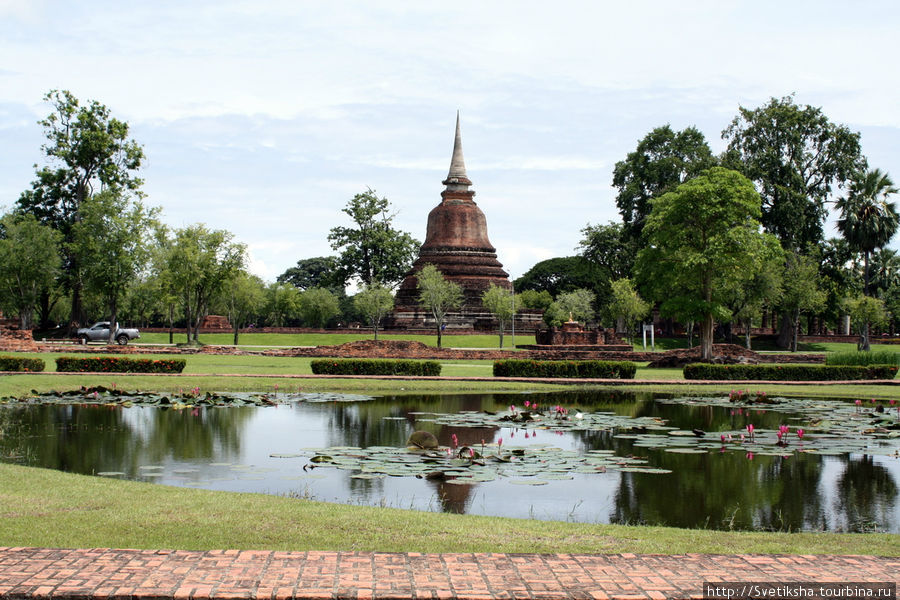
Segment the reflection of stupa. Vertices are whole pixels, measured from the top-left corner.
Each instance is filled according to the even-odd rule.
[[[436,266],[446,278],[459,284],[463,289],[465,300],[459,312],[449,316],[448,326],[459,328],[475,327],[480,322],[489,327],[493,319],[482,306],[481,296],[492,284],[510,289],[512,284],[497,257],[496,251],[488,239],[485,215],[473,200],[472,181],[467,177],[462,148],[459,120],[457,115],[455,139],[449,173],[443,183],[446,187],[441,194],[442,200],[429,214],[425,241],[420,249],[419,256],[397,291],[394,314],[394,326],[416,327],[425,325],[429,317],[419,305],[416,274],[423,266],[430,263]]]

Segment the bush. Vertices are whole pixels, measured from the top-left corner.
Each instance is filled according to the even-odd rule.
[[[553,378],[589,378],[612,379],[633,379],[636,371],[636,366],[633,362],[621,361],[600,361],[594,360],[570,361],[530,360],[513,359],[509,360],[498,360],[493,363],[493,373],[495,377],[530,377]]]
[[[880,365],[891,365],[900,366],[900,352],[880,350],[881,351],[858,351],[836,352],[826,354],[826,365],[857,365],[861,366]]]
[[[868,366],[846,365],[837,366],[819,365],[779,365],[775,364],[757,365],[724,365],[700,363],[685,365],[683,372],[685,379],[721,380],[808,381],[827,381],[881,379],[894,379],[899,367],[891,365],[872,365]]]
[[[311,363],[312,373],[317,374],[340,375],[393,375],[416,376],[438,376],[441,372],[441,364],[435,361],[400,360],[378,359],[313,359]]]
[[[32,358],[13,356],[0,356],[0,371],[42,372],[45,368],[45,364],[43,360],[38,358]]]
[[[106,357],[60,357],[56,358],[57,371],[64,372],[105,372],[128,373],[181,373],[186,365],[185,359],[136,359],[114,356]]]

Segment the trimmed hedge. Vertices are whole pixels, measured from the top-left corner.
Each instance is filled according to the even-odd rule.
[[[45,364],[43,360],[38,358],[33,358],[13,356],[0,356],[0,371],[42,372],[45,368]]]
[[[493,361],[493,376],[498,377],[529,377],[552,378],[591,378],[614,379],[633,379],[636,372],[636,366],[633,362],[623,361],[575,360],[563,361],[516,359]]]
[[[375,359],[315,359],[311,361],[311,369],[314,374],[343,375],[393,375],[416,376],[438,376],[441,372],[441,364],[435,361]]]
[[[717,380],[756,380],[779,381],[829,381],[848,380],[893,379],[897,374],[898,366],[889,365],[852,366],[804,365],[790,364],[782,365],[774,364],[752,365],[728,365],[696,363],[686,365],[683,370],[684,379]]]
[[[57,372],[105,372],[128,373],[181,373],[185,367],[186,363],[185,359],[137,359],[116,356],[100,357],[64,357],[56,358]]]

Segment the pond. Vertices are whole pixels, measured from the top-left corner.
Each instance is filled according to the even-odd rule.
[[[732,402],[727,398],[673,398],[606,392],[570,392],[547,394],[477,394],[388,396],[373,398],[332,395],[280,395],[277,405],[161,405],[125,395],[94,402],[95,398],[42,398],[40,402],[0,403],[0,460],[79,473],[217,490],[265,493],[333,502],[447,512],[595,523],[653,524],[695,528],[796,531],[900,531],[900,416],[896,407],[835,401],[774,399],[776,404]],[[441,447],[431,451],[407,451],[407,440],[413,431],[432,432]]]

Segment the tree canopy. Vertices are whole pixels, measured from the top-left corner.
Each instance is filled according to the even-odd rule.
[[[519,278],[514,281],[514,290],[521,292],[526,290],[547,291],[554,297],[562,293],[581,288],[593,289],[602,285],[605,280],[601,269],[583,256],[570,256],[553,258],[538,262],[527,271]]]
[[[488,290],[484,291],[481,298],[483,306],[492,314],[497,318],[499,326],[499,345],[502,350],[503,347],[504,333],[504,327],[509,324],[514,317],[516,310],[516,301],[514,294],[511,290],[492,283]]]
[[[755,109],[739,107],[739,114],[723,132],[721,137],[728,141],[725,165],[739,170],[756,185],[762,199],[761,221],[766,231],[776,235],[785,249],[804,251],[808,246],[821,242],[827,212],[826,203],[836,187],[841,186],[866,163],[861,154],[859,135],[846,127],[832,123],[820,108],[796,105],[791,95],[779,99],[773,98],[765,105]]]
[[[857,173],[851,181],[847,194],[836,201],[836,208],[840,214],[837,224],[837,228],[852,249],[863,254],[864,260],[864,294],[869,295],[869,259],[872,252],[878,248],[885,246],[897,232],[900,220],[895,204],[887,200],[889,196],[898,192],[889,176],[877,168],[863,173]]]
[[[355,279],[366,285],[377,283],[392,287],[401,281],[410,268],[417,255],[421,244],[407,233],[394,229],[392,225],[393,217],[388,200],[383,197],[379,198],[374,190],[370,189],[363,193],[355,195],[342,210],[354,222],[352,227],[337,226],[331,229],[328,238],[333,250],[339,251],[338,266],[343,283]]]
[[[463,293],[460,285],[445,278],[441,272],[432,264],[426,264],[416,275],[420,304],[434,317],[437,336],[437,346],[442,348],[442,335],[447,313],[460,307],[463,301]]]
[[[645,222],[651,211],[651,200],[673,189],[678,185],[697,175],[703,170],[717,163],[702,133],[693,126],[680,131],[674,131],[669,124],[654,129],[639,141],[635,151],[628,154],[624,160],[616,163],[613,174],[613,186],[618,189],[616,203],[624,225],[624,238],[634,241],[639,239]],[[629,273],[621,273],[615,278],[626,277]]]
[[[763,234],[759,233],[760,199],[751,182],[738,172],[720,167],[713,167],[653,201],[653,208],[645,227],[646,246],[639,252],[636,270],[654,300],[661,302],[661,313],[675,316],[696,315],[701,323],[701,355],[705,360],[711,357],[713,329],[715,320],[727,320],[731,316],[726,306],[726,293],[735,285],[752,277],[761,267],[765,245]]]
[[[378,329],[380,321],[391,311],[394,305],[394,297],[391,290],[379,284],[374,284],[366,287],[353,297],[354,306],[358,312],[362,314],[367,321],[373,327],[374,337],[376,341],[378,338]]]
[[[338,258],[334,256],[327,256],[323,257],[314,257],[298,260],[296,265],[288,269],[276,278],[279,283],[289,283],[302,290],[318,287],[343,291],[345,282],[338,270]]]
[[[36,168],[36,176],[31,189],[24,192],[18,200],[18,211],[32,214],[43,223],[59,230],[65,240],[64,283],[71,293],[71,323],[81,323],[84,319],[82,308],[82,261],[77,252],[77,246],[72,245],[72,226],[81,219],[81,204],[94,193],[103,190],[130,192],[140,197],[141,179],[136,176],[144,157],[142,147],[129,137],[129,125],[111,116],[107,107],[93,100],[83,105],[68,91],[52,90],[43,99],[51,104],[52,112],[38,123],[43,126],[46,142],[42,147],[48,164]]]
[[[41,225],[33,215],[6,214],[0,220],[0,309],[18,315],[20,329],[31,329],[34,311],[39,295],[53,284],[61,263],[58,247],[61,235],[49,226]]]

